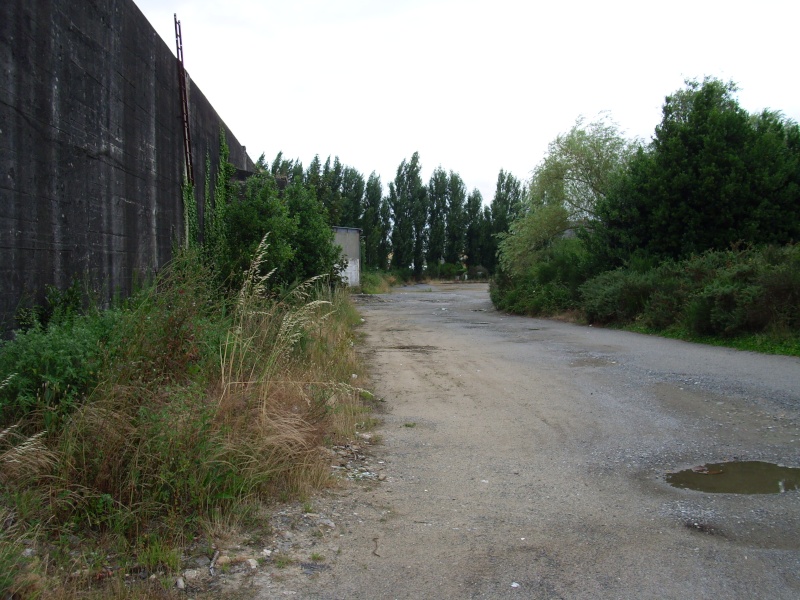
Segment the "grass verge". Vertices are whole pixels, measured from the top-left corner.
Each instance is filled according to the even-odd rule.
[[[255,518],[256,508],[278,501],[302,497],[330,483],[329,466],[321,446],[351,437],[368,419],[361,391],[352,384],[362,375],[354,350],[352,327],[360,320],[344,289],[332,289],[320,279],[308,281],[276,296],[260,266],[268,249],[263,243],[237,295],[227,294],[214,286],[215,278],[194,254],[181,254],[149,287],[120,307],[38,327],[17,339],[30,339],[27,351],[12,341],[0,345],[0,527],[0,597],[41,598],[104,597],[129,598],[167,597],[180,563],[181,549]],[[130,587],[126,575],[146,573],[145,584]],[[71,353],[69,343],[80,337],[78,358]],[[47,368],[36,368],[44,356]]]

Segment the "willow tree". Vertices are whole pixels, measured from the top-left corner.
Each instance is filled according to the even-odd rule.
[[[586,124],[584,117],[578,118],[570,130],[557,136],[548,146],[546,155],[534,169],[520,215],[509,227],[509,234],[502,238],[499,248],[501,266],[511,275],[520,275],[541,259],[540,252],[572,230],[576,230],[588,225],[596,216],[598,204],[606,198],[618,176],[624,172],[638,145],[638,141],[627,139],[607,114],[602,114],[595,120]]]

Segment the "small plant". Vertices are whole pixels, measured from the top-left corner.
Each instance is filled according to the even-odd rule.
[[[276,568],[281,569],[285,568],[293,564],[294,560],[286,553],[276,553],[272,555],[272,561]]]
[[[406,422],[405,424],[404,422],[404,427],[408,428],[412,428],[416,427],[417,424],[414,422]]]
[[[310,556],[310,560],[314,562],[321,562],[325,560],[325,556],[319,553],[314,552]]]
[[[165,571],[169,573],[178,571],[180,567],[180,557],[178,551],[172,547],[159,537],[152,533],[144,539],[142,545],[137,553],[139,564],[151,571]]]

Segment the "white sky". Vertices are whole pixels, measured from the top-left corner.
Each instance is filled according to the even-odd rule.
[[[579,115],[592,118],[606,110],[630,137],[649,139],[660,120],[664,97],[682,87],[684,79],[709,75],[739,83],[739,104],[751,113],[770,107],[800,121],[800,84],[797,75],[799,4],[788,0],[596,1],[426,0],[134,0],[175,54],[173,12],[181,20],[186,69],[255,161],[263,151],[270,162],[279,151],[308,165],[315,154],[336,156],[365,175],[377,171],[386,190],[400,162],[419,150],[425,183],[436,165],[460,173],[469,190],[477,187],[490,203],[501,167],[525,181],[556,135],[569,129]]]

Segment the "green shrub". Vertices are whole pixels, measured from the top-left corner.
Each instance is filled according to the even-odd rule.
[[[553,242],[548,248],[539,251],[537,260],[533,261],[524,273],[512,277],[500,267],[490,287],[490,294],[494,303],[499,309],[521,314],[548,315],[575,308],[579,305],[579,287],[586,279],[589,268],[588,258],[583,242],[576,238],[563,238]]]
[[[461,277],[467,270],[460,264],[444,263],[440,265],[439,264],[438,277],[443,280],[451,280],[457,277]]]
[[[89,394],[97,384],[104,363],[115,350],[119,340],[119,326],[123,316],[119,310],[110,310],[50,323],[47,327],[37,326],[25,332],[18,332],[13,340],[0,342],[0,379],[10,377],[8,384],[0,390],[0,423],[7,424],[34,411],[57,416],[67,414]]]
[[[360,282],[361,292],[365,294],[378,294],[389,293],[391,286],[387,274],[377,270],[365,270],[361,272]]]
[[[644,261],[598,275],[582,286],[583,301],[582,306],[589,320],[594,322],[626,324],[634,321],[653,329],[681,328],[696,335],[730,336],[771,330],[792,330],[800,326],[800,251],[795,245],[782,248],[768,247],[702,253],[679,262],[667,261],[650,269]]]
[[[617,322],[628,322],[644,311],[650,297],[657,287],[657,281],[654,272],[640,273],[624,269],[612,270],[591,279],[581,286],[581,292],[583,299],[583,308],[589,321],[602,323]]]

